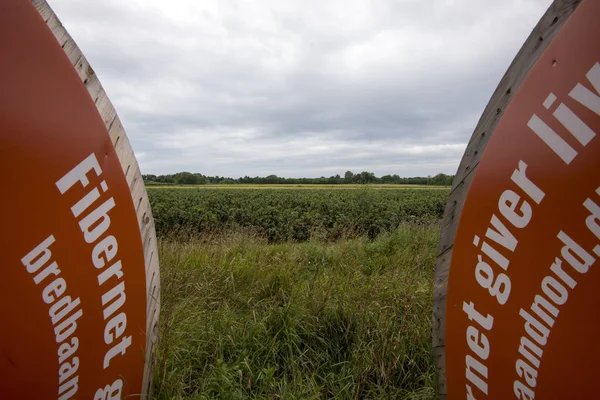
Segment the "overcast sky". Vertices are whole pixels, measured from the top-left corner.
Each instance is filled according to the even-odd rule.
[[[287,177],[318,177],[367,170],[379,175],[424,176],[440,172],[454,174],[474,127],[497,84],[532,29],[552,0],[259,0],[255,1],[205,0],[48,0],[95,70],[121,118],[144,174],[161,174],[185,171],[232,177],[276,174]]]

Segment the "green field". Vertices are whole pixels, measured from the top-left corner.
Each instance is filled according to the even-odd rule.
[[[442,217],[449,190],[400,188],[393,190],[382,190],[375,188],[325,190],[321,189],[283,189],[223,190],[204,187],[184,190],[173,188],[151,189],[149,193],[158,235],[182,237],[243,231],[265,238],[270,242],[303,241],[314,239],[329,241],[365,235],[373,239],[381,233],[394,231],[401,223],[431,221]]]
[[[449,190],[405,188],[388,189],[368,188],[325,189],[321,188],[256,188],[252,190],[222,190],[218,188],[152,188],[149,193],[158,233],[161,268],[161,322],[153,393],[157,399],[330,399],[410,399],[434,399],[434,370],[431,353],[431,304],[436,247],[439,237],[439,223]]]
[[[153,183],[146,188],[153,190],[156,189],[171,189],[175,188],[180,189],[276,189],[307,189],[328,190],[333,189],[337,190],[354,189],[370,190],[379,189],[388,190],[411,189],[447,190],[451,187],[448,186],[418,185],[410,184],[370,184],[366,185],[362,184],[345,184],[341,185],[327,184],[277,184],[273,185],[251,184],[226,184],[204,185],[177,185]]]

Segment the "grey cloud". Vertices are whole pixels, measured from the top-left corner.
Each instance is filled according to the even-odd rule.
[[[454,173],[473,128],[504,71],[551,0],[468,1],[464,0],[291,1],[265,0],[258,2],[222,1],[122,1],[50,0],[51,5],[93,65],[124,123],[144,173],[170,173],[182,170],[230,176],[276,174],[284,176],[316,176],[342,173],[346,170],[369,170],[378,174],[425,175],[441,172]]]

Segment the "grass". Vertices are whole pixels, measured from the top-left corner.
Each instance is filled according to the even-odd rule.
[[[434,370],[431,353],[431,302],[435,257],[439,228],[437,224],[403,224],[395,231],[383,234],[370,241],[365,238],[343,239],[336,242],[318,242],[268,244],[266,240],[240,233],[182,242],[163,239],[159,242],[162,288],[160,332],[154,383],[154,396],[158,399],[331,399],[393,398],[398,399],[434,399]]]

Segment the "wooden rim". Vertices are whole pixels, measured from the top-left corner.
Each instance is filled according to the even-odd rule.
[[[447,395],[446,381],[445,344],[445,328],[447,288],[453,245],[464,203],[481,157],[497,125],[508,105],[531,69],[567,20],[582,0],[554,0],[525,42],[504,75],[486,107],[470,139],[456,174],[444,215],[441,231],[441,236],[436,259],[433,301],[433,354],[437,377],[437,391],[440,399],[445,399]]]
[[[159,311],[160,307],[160,280],[157,245],[154,222],[142,176],[132,148],[118,116],[114,108],[91,66],[76,44],[45,0],[31,0],[33,4],[52,32],[59,43],[84,84],[105,124],[126,178],[135,208],[143,245],[146,282],[146,348],[143,384],[141,398],[152,398],[152,378],[154,362],[154,350],[157,344]]]

